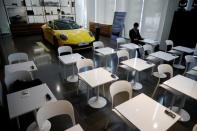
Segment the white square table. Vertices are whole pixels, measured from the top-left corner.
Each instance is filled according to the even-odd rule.
[[[178,64],[176,64],[172,65],[176,68],[181,69],[185,69],[185,66],[181,65],[181,62],[183,58],[183,53],[189,53],[189,54],[194,52],[194,50],[190,48],[182,46],[175,46],[177,47],[173,47],[173,49],[178,51],[182,53],[181,54],[180,59]]]
[[[18,71],[23,71],[23,70],[31,72],[34,71],[38,70],[34,62],[32,61],[26,61],[28,62],[24,62],[13,64],[5,65],[5,76],[9,74],[10,73],[12,73]]]
[[[112,48],[108,47],[105,47],[97,49],[95,51],[102,54],[103,55],[108,56],[106,55],[110,55],[116,53],[116,51]]]
[[[116,51],[112,48],[108,47],[105,47],[97,49],[95,51],[105,56],[106,56],[105,61],[105,66],[107,70],[111,70],[107,68],[107,66],[108,56],[109,56],[116,53]]]
[[[133,124],[139,129],[142,131],[165,131],[167,130],[180,119],[180,116],[169,109],[165,107],[159,103],[155,101],[149,97],[142,93],[142,94],[139,95],[115,107],[115,109],[119,115],[123,116],[128,121]],[[172,118],[165,113],[165,110],[167,110],[171,112],[177,116],[174,118]]]
[[[74,74],[74,67],[75,63],[79,60],[84,59],[84,57],[78,53],[75,53],[66,55],[60,56],[58,56],[59,60],[64,64],[67,65],[72,64],[73,72],[73,74],[72,75],[67,77],[67,81],[72,82],[77,82],[78,80],[78,76]]]
[[[114,81],[118,79],[118,77],[114,78],[110,75],[113,75],[108,71],[103,68],[97,68],[95,69],[83,72],[78,74],[80,78],[81,79],[89,85],[90,87],[95,88],[97,87],[98,91],[97,92],[97,96],[93,97],[88,100],[88,103],[91,107],[96,108],[101,108],[105,106],[107,102],[106,101],[103,97],[99,96],[99,86],[103,85],[110,82]]]
[[[155,66],[155,64],[151,63],[149,63],[146,61],[139,58],[134,58],[120,62],[123,64],[128,66],[132,68],[136,71],[138,72],[151,68]],[[142,88],[142,84],[138,82],[137,83],[134,79],[134,88],[132,89],[136,90],[140,90]]]
[[[130,50],[134,50],[140,48],[140,46],[133,43],[127,43],[129,44],[125,44],[119,45],[122,47]]]
[[[74,126],[70,128],[65,130],[66,131],[84,131],[82,128],[79,124],[75,125]]]
[[[138,40],[141,42],[145,42],[143,43],[149,44],[153,46],[155,46],[159,45],[159,42],[154,40],[149,39],[146,39],[142,40]]]
[[[177,47],[173,47],[173,49],[179,51],[187,53],[189,53],[189,54],[194,52],[194,50],[190,48],[182,46],[175,46]]]
[[[171,53],[167,53],[162,51],[156,51],[158,52],[151,53],[150,56],[156,57],[163,60],[168,62],[173,60],[177,58],[178,58],[178,56],[170,54]]]
[[[196,100],[197,100],[197,81],[191,79],[181,75],[176,75],[176,76],[168,80],[163,83],[164,84],[171,88],[180,92]],[[179,110],[177,107],[172,108],[172,110],[176,110],[181,116],[181,121],[188,121],[190,118],[189,114],[183,109],[180,109],[184,106],[185,100],[185,98],[184,98],[180,107],[179,106]]]
[[[163,61],[163,60],[168,62],[174,60],[180,56],[172,55],[172,54],[161,51],[157,51],[157,52],[152,53],[149,55],[160,59]],[[164,78],[168,77],[164,74],[160,74],[160,76],[158,72],[153,72],[153,75],[157,77]]]
[[[43,84],[30,88],[16,92],[8,94],[7,95],[7,100],[9,113],[9,117],[12,119],[22,115],[29,112],[34,111],[39,108],[43,105],[47,103],[48,102],[46,98],[46,94],[48,94],[51,96],[51,100],[49,101],[57,101],[55,97],[51,91],[46,84]]]

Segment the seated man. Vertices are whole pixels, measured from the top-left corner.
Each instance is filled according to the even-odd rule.
[[[138,40],[143,40],[143,39],[140,34],[138,29],[139,25],[138,23],[134,23],[133,27],[134,28],[130,30],[129,33],[130,38],[131,42],[131,43],[140,44],[144,44],[142,43]]]

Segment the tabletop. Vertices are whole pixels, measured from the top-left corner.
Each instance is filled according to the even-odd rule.
[[[131,58],[133,59],[126,60],[121,62],[121,63],[130,67],[138,71],[143,71],[144,70],[152,67],[156,65],[152,63],[146,63],[148,62],[139,58]]]
[[[113,74],[103,68],[97,68],[95,69],[83,72],[78,74],[81,79],[82,79],[93,88],[107,83],[110,82],[114,81],[118,79],[117,75],[116,78],[113,78],[111,75]]]
[[[78,53],[75,53],[66,55],[60,56],[58,56],[59,60],[63,63],[66,64],[70,64],[75,63],[79,60],[85,57],[83,57],[83,56]]]
[[[173,47],[173,49],[183,52],[188,53],[193,53],[195,51],[192,49],[187,47],[181,46],[175,46],[177,47]]]
[[[166,61],[171,61],[179,57],[180,56],[172,55],[172,54],[161,51],[159,51],[157,52],[151,53],[150,56],[153,56]]]
[[[66,131],[84,131],[82,128],[79,124],[75,125],[74,126],[70,128],[65,130]]]
[[[121,47],[126,48],[132,50],[140,48],[139,46],[133,43],[127,43],[129,44],[124,44],[120,45]]]
[[[24,62],[13,64],[5,65],[5,75],[13,72],[20,71],[24,70],[32,72],[30,71],[36,71],[37,69],[37,68],[34,62],[32,61],[26,61],[28,62]],[[33,65],[33,69],[32,67]]]
[[[7,98],[9,114],[10,118],[14,118],[37,109],[43,105],[47,102],[49,102],[46,99],[46,94],[49,94],[51,96],[51,100],[49,101],[56,101],[56,99],[52,92],[51,91],[46,84],[43,84],[30,88],[20,91],[8,94],[7,93]]]
[[[117,53],[116,52],[113,48],[107,47],[103,47],[105,48],[101,48],[94,50],[97,52],[102,54],[103,55],[109,55]]]
[[[130,122],[136,126],[136,127],[142,131],[165,131],[169,128],[176,122],[180,119],[180,116],[162,105],[159,103],[155,101],[143,93],[139,95],[119,105],[115,107],[115,110]],[[176,115],[175,119],[171,117],[164,112],[166,109]]]
[[[146,39],[142,40],[138,40],[140,41],[148,44],[155,45],[153,46],[159,45],[159,42],[154,40],[149,39]]]
[[[184,94],[196,100],[197,100],[197,81],[191,79],[181,75],[176,75],[176,76],[164,82],[164,84]]]

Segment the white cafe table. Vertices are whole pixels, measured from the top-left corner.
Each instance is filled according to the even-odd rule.
[[[173,49],[178,51],[182,53],[181,54],[180,59],[178,64],[174,64],[173,67],[180,69],[185,69],[185,66],[181,65],[181,62],[183,58],[183,53],[187,53],[190,54],[194,52],[194,50],[190,48],[182,46],[175,46],[177,47],[173,47]]]
[[[80,125],[81,124],[76,124],[78,125],[74,125],[74,126],[70,128],[65,130],[66,131],[84,131]]]
[[[144,39],[142,40],[138,40],[141,42],[145,42],[143,43],[149,44],[153,46],[155,46],[159,45],[159,42],[154,40],[148,39]]]
[[[127,43],[129,44],[125,44],[119,45],[122,47],[130,50],[134,50],[140,48],[140,46],[133,43]]]
[[[105,62],[105,66],[107,70],[111,70],[107,68],[107,66],[108,56],[109,56],[116,53],[116,51],[112,48],[108,47],[104,47],[102,48],[96,49],[95,51],[103,55],[104,56],[106,56]]]
[[[146,63],[148,62],[139,58],[131,58],[133,59],[126,60],[121,62],[122,64],[127,65],[127,66],[133,68],[136,72],[137,70],[137,73],[147,69],[151,68],[155,66],[155,64],[151,63]],[[142,89],[142,84],[138,82],[136,82],[135,78],[134,80],[134,85],[133,89],[135,90],[139,90]],[[138,76],[137,75],[139,76],[140,75],[138,74],[134,76]]]
[[[181,75],[176,75],[176,76],[168,80],[163,83],[164,84],[171,88],[180,92],[187,96],[188,96],[196,100],[197,100],[197,81],[191,79]],[[180,114],[181,118],[180,120],[183,121],[188,121],[190,120],[190,116],[189,113],[187,113],[184,109],[180,109],[183,108],[185,101],[186,98],[184,97],[182,100],[181,104],[179,108],[177,107],[172,107],[172,110],[177,111],[178,114]]]
[[[43,84],[30,88],[16,92],[8,94],[7,95],[7,99],[9,115],[10,119],[17,118],[18,124],[20,128],[20,126],[19,121],[17,117],[18,117],[29,112],[34,111],[39,108],[43,105],[49,102],[46,98],[46,94],[48,94],[51,96],[51,100],[49,101],[57,101],[55,97],[51,91],[46,84]]]
[[[169,109],[165,107],[159,103],[155,101],[146,95],[142,93],[131,99],[115,107],[115,114],[117,111],[117,114],[123,116],[122,118],[126,118],[127,119],[123,119],[133,124],[141,131],[165,131],[167,130],[180,119],[180,116]],[[171,117],[164,112],[166,109],[176,115],[175,119]]]
[[[157,51],[157,52],[152,53],[149,55],[160,59],[163,61],[165,61],[169,62],[173,60],[174,60],[180,56],[172,55],[172,54],[161,51]],[[153,75],[157,77],[164,78],[168,77],[164,74],[160,74],[160,77],[158,72],[153,72]]]
[[[25,70],[30,72],[38,70],[34,62],[32,61],[26,61],[28,62],[24,62],[13,64],[5,65],[5,76],[9,74],[14,72],[19,71]]]
[[[78,53],[74,53],[72,54],[65,55],[61,56],[58,56],[59,59],[63,64],[68,65],[72,64],[73,72],[73,74],[72,75],[67,77],[67,81],[72,82],[77,82],[78,81],[78,77],[79,76],[75,75],[74,70],[74,66],[77,61],[83,59],[81,58],[85,58],[83,56]]]
[[[99,96],[99,86],[103,85],[110,82],[114,81],[118,79],[118,77],[114,78],[110,75],[113,75],[108,71],[103,68],[95,68],[95,69],[83,72],[78,74],[81,79],[85,82],[92,88],[97,88],[97,96],[93,97],[88,100],[88,103],[91,107],[96,108],[100,108],[104,107],[107,103],[107,102],[104,97]]]

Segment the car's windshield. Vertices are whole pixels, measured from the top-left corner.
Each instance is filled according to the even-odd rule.
[[[81,27],[78,25],[74,22],[69,22],[59,21],[55,21],[54,24],[56,30],[65,30],[74,29],[78,29]]]

